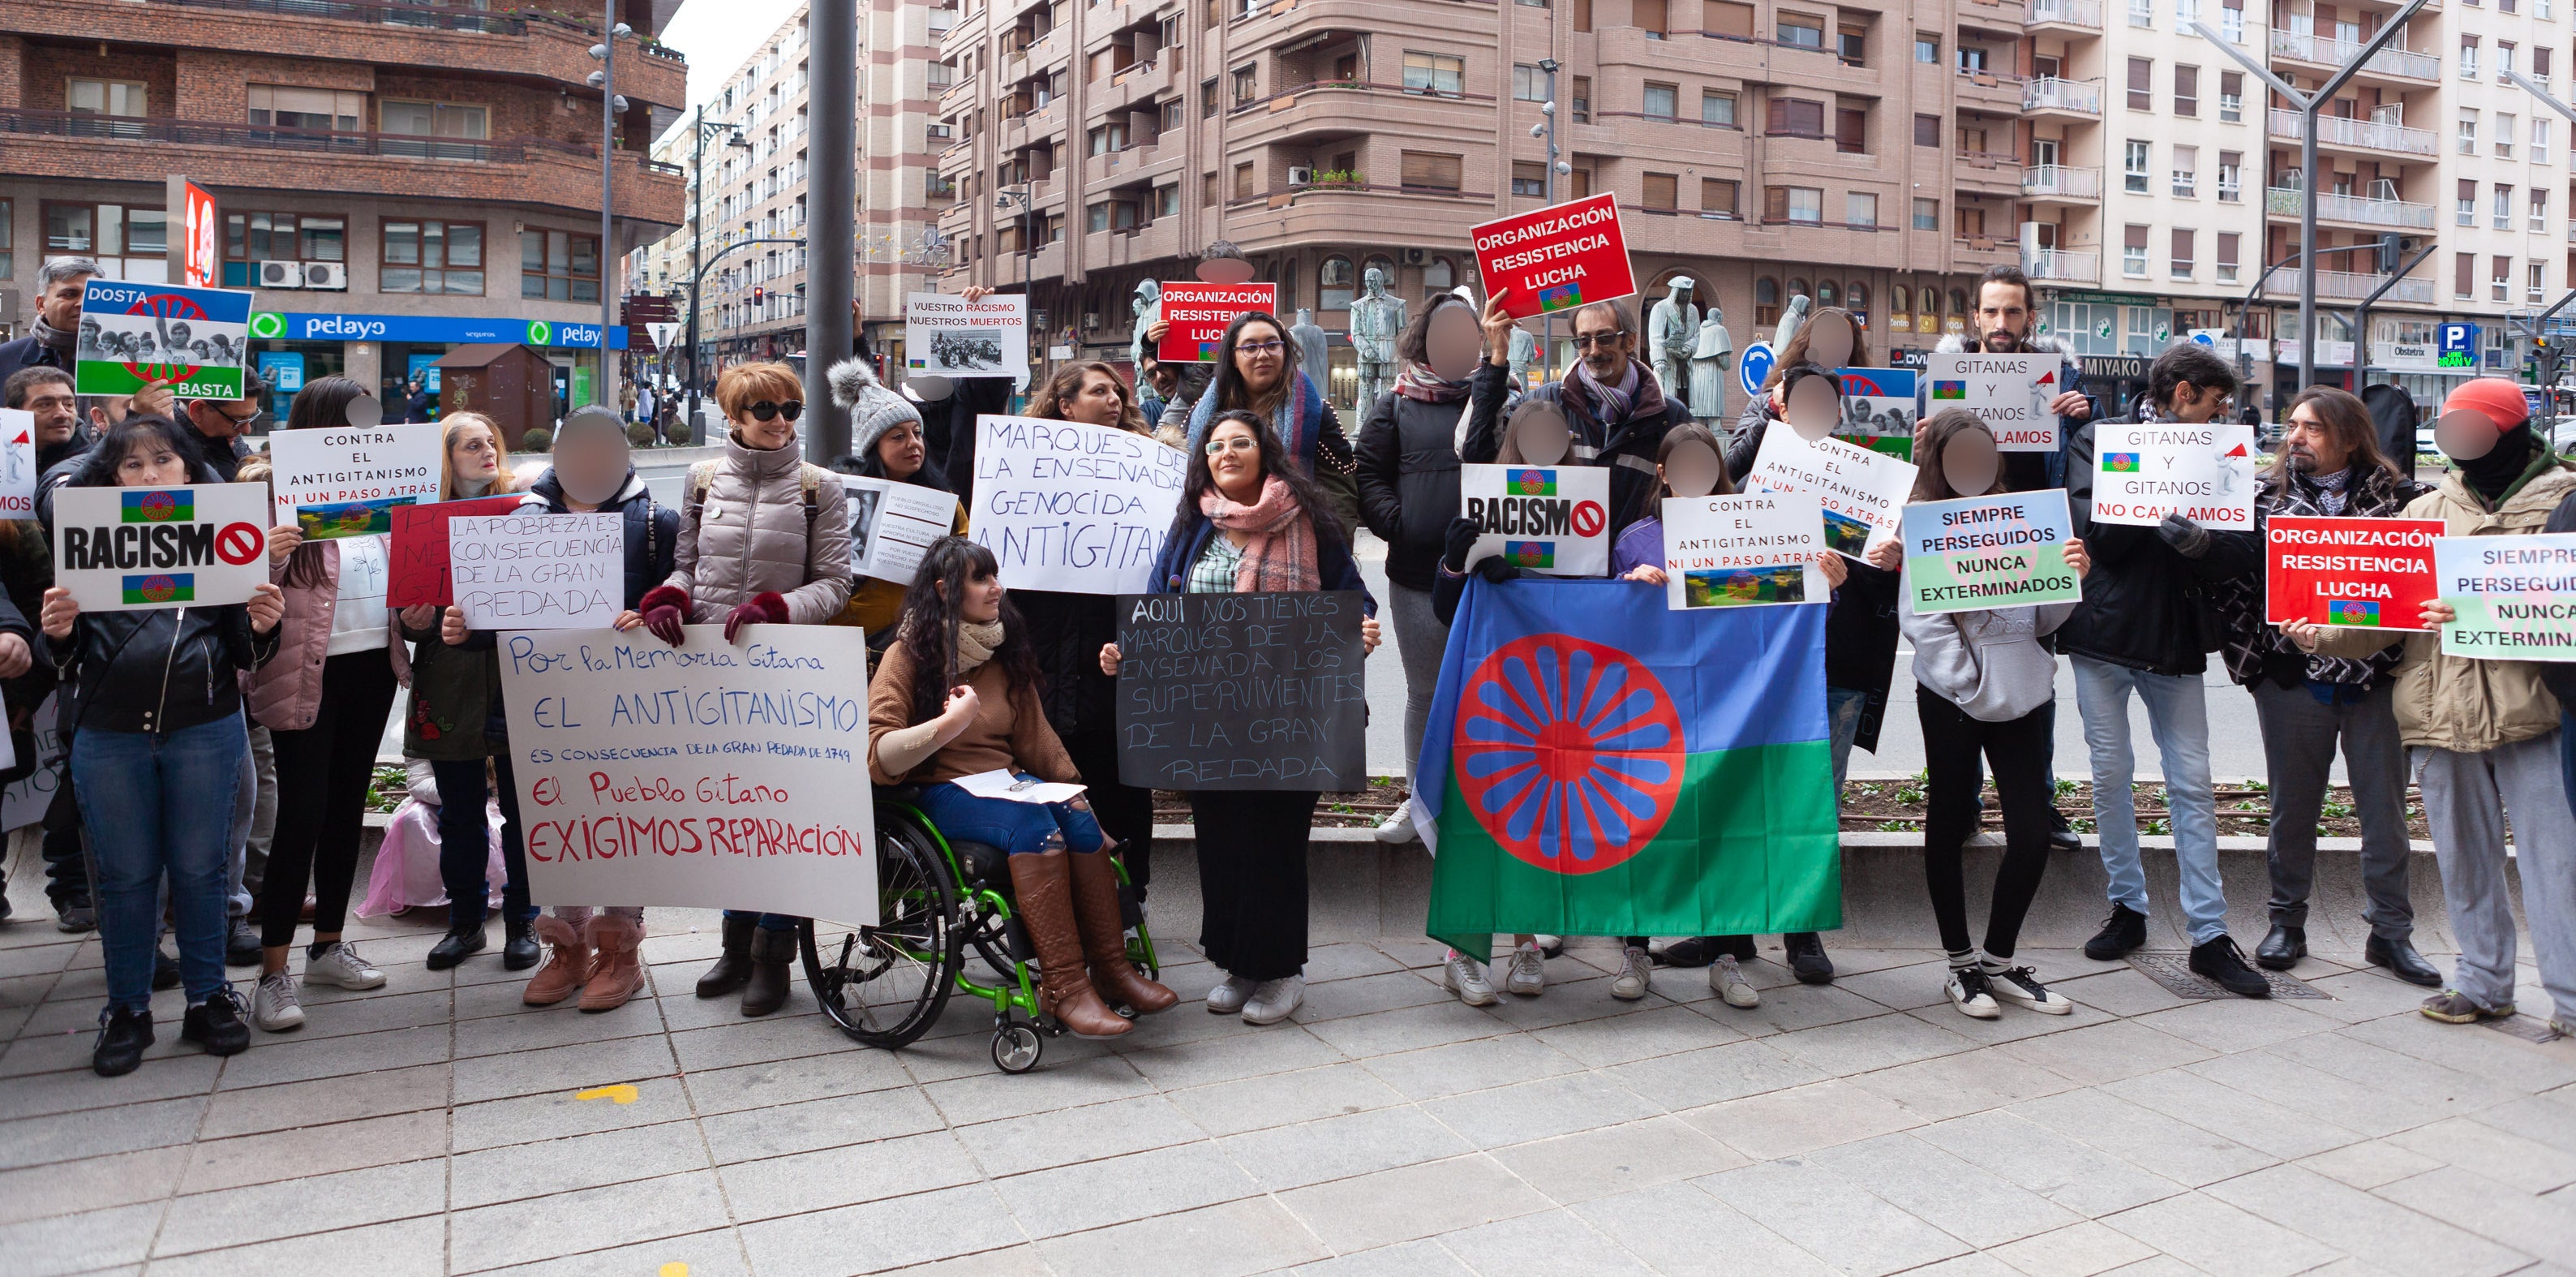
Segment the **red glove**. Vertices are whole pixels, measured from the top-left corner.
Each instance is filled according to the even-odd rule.
[[[683,629],[692,605],[689,595],[681,589],[666,584],[654,587],[643,596],[638,608],[649,631],[667,644],[676,647],[682,644],[684,637]]]
[[[790,619],[788,607],[782,595],[777,592],[762,592],[732,610],[725,623],[725,638],[728,643],[736,642],[739,629],[745,624],[760,623],[787,623]]]

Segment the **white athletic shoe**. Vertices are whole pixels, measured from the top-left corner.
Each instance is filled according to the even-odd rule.
[[[1652,961],[1647,949],[1635,946],[1626,946],[1623,950],[1621,969],[1611,983],[1609,991],[1614,998],[1628,1001],[1641,1000],[1649,992]]]
[[[1730,955],[1719,957],[1709,968],[1709,985],[1727,1005],[1739,1008],[1754,1008],[1760,1004],[1760,994],[1744,974],[1737,959]]]
[[[1378,841],[1388,844],[1399,845],[1416,841],[1416,832],[1409,798],[1375,829],[1375,836]]]
[[[2000,1018],[2001,1013],[1987,977],[1979,968],[1952,969],[1945,985],[1945,992],[1952,1003],[1961,1013],[1972,1018],[1991,1020]]]
[[[1518,996],[1537,997],[1545,988],[1544,958],[1539,947],[1534,942],[1516,947],[1512,952],[1510,966],[1505,982],[1505,991]]]
[[[1228,975],[1226,979],[1209,990],[1205,999],[1207,1010],[1215,1014],[1232,1014],[1242,1010],[1256,987],[1256,982],[1242,977]]]
[[[1988,990],[1996,1000],[2044,1014],[2063,1015],[2070,1014],[2073,1004],[2070,1000],[2054,993],[2036,980],[2033,969],[2025,966],[2013,968],[2001,973],[1987,973]]]
[[[259,981],[254,993],[251,1020],[256,1027],[266,1032],[285,1032],[300,1028],[305,1022],[305,1014],[299,1004],[295,980],[289,973],[281,971],[264,975]]]
[[[1278,980],[1260,982],[1243,1008],[1242,1017],[1246,1023],[1254,1025],[1270,1025],[1286,1019],[1302,1004],[1305,985],[1301,975]]]
[[[1492,1005],[1499,999],[1487,976],[1484,966],[1465,955],[1452,951],[1444,962],[1443,985],[1466,1005],[1477,1008]]]
[[[353,946],[345,941],[336,942],[319,957],[308,957],[302,981],[354,990],[367,990],[382,987],[386,982],[386,976],[358,955]]]

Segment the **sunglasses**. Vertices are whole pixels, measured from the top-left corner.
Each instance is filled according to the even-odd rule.
[[[1610,333],[1588,334],[1578,333],[1573,335],[1572,342],[1577,348],[1607,347],[1615,344],[1623,334],[1612,332]]]
[[[798,421],[806,406],[800,401],[790,401],[782,404],[767,401],[747,405],[746,411],[756,420],[767,422],[781,417],[790,422]]]

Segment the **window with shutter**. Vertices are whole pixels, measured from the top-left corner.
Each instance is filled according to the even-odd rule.
[[[2456,253],[2455,258],[2455,276],[2454,287],[2455,297],[2459,299],[2470,299],[2474,293],[2475,258],[2472,253]]]
[[[2217,234],[2216,259],[2217,282],[2224,284],[2237,283],[2239,260],[2239,232],[2221,232]]]
[[[1765,188],[1764,196],[1765,200],[1763,219],[1766,223],[1780,223],[1788,220],[1788,188],[1783,186],[1771,186]]]
[[[2177,279],[2190,279],[2194,270],[2194,231],[2176,228],[2171,233],[2171,275]]]
[[[1735,180],[1703,178],[1701,210],[1706,215],[1732,219],[1738,217],[1739,185]]]
[[[1667,0],[1633,0],[1632,18],[1633,24],[1644,32],[1651,39],[1661,39],[1668,30]]]
[[[1712,34],[1751,39],[1754,31],[1755,11],[1752,5],[1726,0],[1707,0],[1703,13],[1704,28]]]
[[[1592,0],[1572,0],[1572,11],[1571,16],[1573,29],[1578,32],[1589,32],[1593,30]]]
[[[1406,150],[1401,152],[1400,182],[1405,188],[1449,191],[1459,191],[1462,184],[1462,159],[1460,155]]]
[[[1253,196],[1253,174],[1254,166],[1250,163],[1240,163],[1235,166],[1233,173],[1234,179],[1233,183],[1235,199],[1247,199]]]
[[[2127,63],[2127,107],[2132,110],[2152,110],[2152,59],[2131,57]]]
[[[2194,66],[2177,65],[2174,69],[2174,112],[2178,117],[2192,118],[2197,116],[2198,86],[2198,68]]]
[[[1865,109],[1846,109],[1837,109],[1835,136],[1837,152],[1853,154],[1866,153],[1867,113]]]
[[[1642,200],[1644,208],[1669,211],[1677,208],[1677,175],[1671,174],[1645,173],[1643,177]]]
[[[1772,98],[1767,106],[1769,110],[1767,132],[1772,135],[1823,138],[1824,103],[1791,98]]]
[[[1575,200],[1587,198],[1592,194],[1592,169],[1579,167],[1572,170],[1567,176],[1569,180],[1569,198]]]
[[[1941,144],[1941,116],[1917,113],[1914,117],[1914,142],[1915,146],[1938,148]]]

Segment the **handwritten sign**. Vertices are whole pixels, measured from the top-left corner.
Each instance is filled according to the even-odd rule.
[[[43,820],[62,782],[70,743],[58,726],[58,692],[48,692],[27,721],[35,745],[36,767],[30,774],[0,789],[0,830],[14,830]]]
[[[2267,622],[2302,621],[2326,625],[2421,631],[2421,606],[2439,594],[2433,546],[2446,530],[2442,520],[2274,516],[2266,522]]]
[[[2534,535],[2441,537],[2433,545],[2441,600],[2454,610],[2456,622],[2440,627],[2443,654],[2483,659],[2576,662],[2576,533]]]
[[[142,610],[184,605],[210,606],[245,602],[269,577],[265,525],[267,494],[259,484],[219,484],[161,489],[66,487],[55,492],[54,578],[85,611]]]
[[[1481,277],[1492,292],[1502,293],[1506,312],[1518,319],[1633,295],[1636,289],[1615,195],[1608,193],[1476,224],[1469,231]]]
[[[2102,422],[2095,429],[2096,458],[2091,518],[2101,523],[2153,526],[2175,512],[2215,530],[2251,531],[2257,454],[2251,428],[2242,424],[2161,422],[2143,423]]]
[[[1215,284],[1196,282],[1162,282],[1160,315],[1168,327],[1158,346],[1158,358],[1166,362],[1207,362],[1215,359],[1225,331],[1237,316],[1251,311],[1275,313],[1276,284],[1265,282]]]
[[[39,474],[35,459],[34,418],[31,411],[20,409],[0,409],[0,519],[31,519],[35,517],[34,497]]]
[[[951,492],[908,483],[851,476],[842,477],[851,519],[851,552],[855,575],[910,586],[929,545],[953,531],[959,499]]]
[[[1148,576],[1170,528],[1186,471],[1182,452],[1145,436],[1069,421],[985,415],[977,418],[976,472],[969,512],[972,539],[994,552],[1005,588],[1100,594],[1136,593],[1148,587]]]
[[[1497,555],[1517,568],[1548,575],[1594,578],[1608,573],[1609,541],[1607,527],[1608,469],[1595,466],[1556,466],[1548,467],[1466,464],[1459,466],[1462,507],[1465,517],[1477,523],[1482,533],[1468,560],[1471,564]]]
[[[2065,561],[2065,546],[2071,535],[2070,509],[2062,488],[2041,491],[1913,504],[1902,509],[1906,585],[1911,611],[1917,615],[2079,601],[2082,582]]]
[[[461,516],[485,517],[510,514],[524,502],[521,495],[408,505],[394,508],[389,542],[390,570],[386,605],[397,608],[420,605],[445,606],[454,602],[449,569],[449,521]]]
[[[1919,409],[1917,373],[1911,369],[1844,367],[1837,373],[1843,392],[1843,419],[1837,433],[1862,447],[1910,460]]]
[[[618,616],[623,595],[623,516],[616,512],[562,514],[528,511],[498,515],[459,517],[448,524],[450,571],[454,599],[470,629],[521,630],[604,628]]]
[[[1924,377],[1930,383],[1923,411],[1933,414],[1951,408],[1965,408],[1985,422],[1995,437],[1999,452],[2055,452],[2060,446],[2058,419],[2049,406],[2060,392],[2064,366],[2057,354],[2019,354],[1935,353],[1928,356]]]
[[[1121,781],[1137,786],[1179,790],[1354,790],[1366,788],[1363,608],[1359,592],[1178,594],[1123,596],[1119,599],[1117,717]]]
[[[1666,498],[1662,504],[1668,606],[1674,610],[1830,601],[1830,588],[1818,564],[1827,550],[1821,506],[1813,496],[1763,493],[1695,498]]]
[[[1895,536],[1900,526],[1899,513],[1916,481],[1917,467],[1903,459],[1830,437],[1811,442],[1779,423],[1766,431],[1754,465],[1746,476],[1745,489],[1815,496],[1822,510],[1827,547],[1856,560],[1874,536]]]
[[[866,925],[879,921],[871,794],[862,769],[868,738],[866,649],[856,628],[759,624],[744,627],[742,644],[726,643],[721,626],[689,626],[677,649],[643,632],[547,631],[508,634],[500,641],[501,667],[532,894],[539,904],[599,902],[768,911]]]
[[[125,282],[93,277],[85,285],[75,353],[75,391],[83,395],[132,395],[148,381],[167,381],[178,398],[240,399],[253,292]]]
[[[936,293],[914,293],[906,295],[904,330],[906,368],[911,372],[950,377],[1025,377],[1029,374],[1027,294],[994,294],[970,302],[963,297]]]
[[[393,508],[439,499],[443,427],[433,424],[357,428],[286,430],[269,436],[276,524],[298,524],[308,540],[391,532]]]

